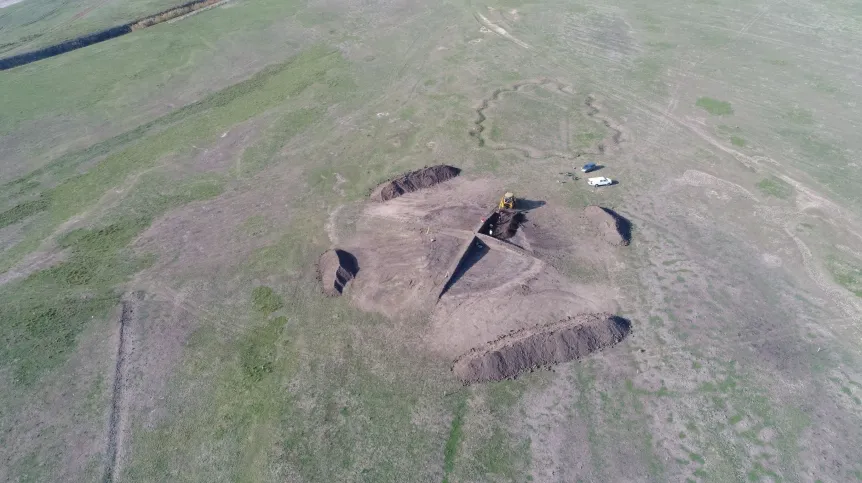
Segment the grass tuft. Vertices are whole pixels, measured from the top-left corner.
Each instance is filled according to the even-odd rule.
[[[1,213],[0,214],[0,229],[12,225],[29,217],[45,210],[49,207],[50,201],[48,197],[44,196],[40,196],[39,198],[21,203]]]
[[[832,255],[827,260],[827,267],[836,283],[840,285],[858,297],[862,297],[862,269],[849,263],[842,261]]]
[[[712,115],[728,115],[733,114],[733,111],[730,102],[722,101],[707,97],[702,97],[697,100],[696,105],[697,106],[702,108]]]
[[[789,184],[778,178],[774,177],[770,177],[762,180],[756,185],[765,195],[775,197],[781,199],[788,199],[793,193],[793,188]]]
[[[258,286],[253,289],[252,294],[252,304],[256,311],[268,315],[278,310],[284,306],[283,301],[280,296],[273,291],[272,288],[265,286]]]

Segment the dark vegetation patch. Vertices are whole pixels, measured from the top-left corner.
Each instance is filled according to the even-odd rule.
[[[282,316],[269,320],[265,326],[257,328],[246,335],[241,343],[239,351],[239,361],[244,381],[255,383],[262,381],[268,374],[272,373],[275,367],[277,355],[277,344],[288,318]]]
[[[70,252],[68,260],[53,267],[40,271],[21,281],[7,286],[0,294],[0,320],[3,326],[4,343],[0,348],[0,364],[13,366],[16,383],[28,385],[36,381],[43,371],[59,365],[74,348],[76,337],[93,318],[104,316],[110,308],[119,303],[120,293],[113,287],[147,264],[147,260],[136,257],[123,248],[146,226],[142,220],[125,220],[100,228],[75,230],[59,240],[59,244]]]
[[[731,105],[729,102],[717,100],[709,97],[701,97],[696,102],[696,106],[697,106],[705,110],[712,115],[729,115],[734,113]]]
[[[386,201],[400,196],[407,193],[430,187],[453,178],[459,175],[461,170],[458,168],[446,165],[435,165],[437,166],[428,167],[407,173],[380,185],[372,192],[371,198],[378,201]]]
[[[40,196],[38,199],[22,202],[0,214],[0,229],[12,225],[29,217],[45,210],[50,206],[50,199],[46,196]]]
[[[458,404],[455,410],[449,434],[444,449],[444,472],[443,483],[449,483],[449,476],[454,469],[455,458],[463,435],[463,422],[466,410],[466,399],[461,399]]]
[[[271,288],[266,286],[258,286],[253,289],[251,294],[252,304],[255,310],[264,314],[268,315],[282,308],[284,305],[282,298]]]
[[[845,261],[833,256],[827,258],[827,268],[837,283],[858,297],[862,297],[862,268],[854,264],[845,262]]]
[[[69,294],[62,296],[29,297],[17,302],[5,299],[4,305],[0,310],[0,318],[3,322],[3,345],[0,349],[0,360],[5,365],[14,365],[14,381],[19,384],[29,385],[36,381],[44,370],[60,365],[74,349],[76,337],[93,317],[102,316],[119,302],[119,294],[105,292],[97,295],[81,295]]]
[[[775,197],[781,199],[788,199],[793,193],[793,187],[784,181],[776,177],[769,177],[759,182],[757,186],[765,195]]]

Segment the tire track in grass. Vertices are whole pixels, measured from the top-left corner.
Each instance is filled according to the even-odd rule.
[[[115,368],[112,390],[111,403],[106,436],[105,465],[102,481],[106,483],[117,481],[118,463],[118,456],[122,442],[122,438],[119,433],[125,423],[123,399],[123,394],[126,365],[126,352],[128,344],[128,326],[134,312],[134,307],[130,300],[124,299],[121,304],[122,308],[119,323],[119,330]]]

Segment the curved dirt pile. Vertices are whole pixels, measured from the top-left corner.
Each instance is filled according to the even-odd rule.
[[[386,201],[400,196],[407,193],[430,187],[453,178],[459,175],[461,170],[458,168],[446,165],[437,165],[406,173],[380,185],[371,193],[371,199],[378,201]]]
[[[585,208],[583,213],[586,217],[608,243],[619,246],[625,246],[629,244],[631,239],[631,226],[628,220],[609,208],[605,208],[593,205]]]
[[[318,277],[321,283],[321,287],[324,293],[329,296],[338,296],[342,294],[347,284],[355,277],[359,270],[358,263],[355,257],[348,252],[338,249],[333,249],[325,252],[321,255],[318,264]]]
[[[537,326],[513,332],[483,346],[475,348],[458,358],[454,363],[452,371],[466,384],[493,381],[513,378],[523,372],[536,368],[578,359],[621,341],[630,332],[630,321],[607,313],[595,314],[582,314],[545,326]]]

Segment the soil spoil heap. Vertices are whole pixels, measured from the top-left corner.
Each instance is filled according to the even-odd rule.
[[[338,249],[334,249],[326,251],[322,254],[318,262],[318,277],[320,281],[323,292],[328,296],[338,296],[342,294],[347,284],[355,277],[359,270],[358,264],[356,258],[348,252]]]
[[[453,372],[466,384],[479,383],[514,378],[520,373],[541,367],[581,358],[593,352],[615,344],[622,340],[630,332],[630,324],[628,320],[606,313],[582,314],[545,326],[537,326],[513,332],[483,346],[474,348],[454,361]]]
[[[371,199],[378,201],[386,201],[400,196],[407,193],[430,187],[453,178],[459,175],[461,170],[458,168],[446,165],[437,165],[406,173],[380,185],[371,193]]]
[[[611,209],[601,207],[592,205],[584,208],[584,215],[608,243],[619,246],[625,246],[630,243],[631,235],[631,227],[629,221]]]

